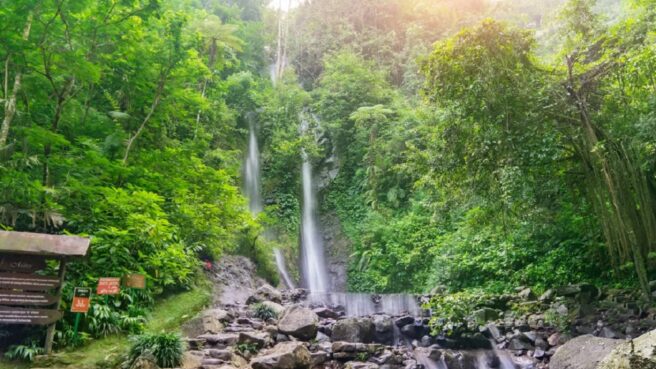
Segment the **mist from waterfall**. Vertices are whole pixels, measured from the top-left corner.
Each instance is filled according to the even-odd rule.
[[[316,195],[316,189],[313,182],[312,166],[304,148],[301,153],[302,157],[302,185],[303,197],[301,233],[302,265],[302,271],[306,285],[311,293],[324,293],[330,291],[323,245],[317,226],[316,217],[317,206]],[[303,118],[301,121],[301,134],[307,133],[309,126],[308,120]]]

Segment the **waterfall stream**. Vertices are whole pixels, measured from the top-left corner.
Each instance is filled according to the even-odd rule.
[[[302,269],[305,282],[311,294],[324,293],[330,291],[325,258],[322,240],[317,229],[316,215],[316,189],[313,183],[312,165],[304,148],[301,153],[302,157],[302,187],[303,197],[301,229]],[[301,119],[301,133],[304,134],[308,132],[309,128],[309,121],[306,119]]]
[[[249,201],[249,209],[252,215],[256,216],[263,211],[263,203],[261,191],[261,179],[260,156],[259,148],[256,131],[256,118],[255,113],[251,112],[246,115],[249,126],[247,155],[244,166],[244,171],[245,193]],[[274,249],[274,257],[279,274],[285,284],[289,288],[295,288],[294,284],[287,270],[284,257],[279,249]]]

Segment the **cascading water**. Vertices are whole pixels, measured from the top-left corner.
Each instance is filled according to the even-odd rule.
[[[260,155],[256,132],[256,120],[255,114],[251,112],[246,115],[249,127],[248,151],[244,167],[245,187],[245,191],[249,201],[249,210],[255,216],[263,211],[263,203],[261,193],[261,185],[260,176],[261,172],[260,163]],[[274,248],[274,256],[280,276],[288,288],[294,288],[294,284],[287,271],[284,258],[280,250]]]
[[[421,311],[414,296],[406,294],[385,294],[379,295],[373,294],[334,292],[327,270],[327,261],[325,257],[323,244],[317,221],[317,207],[316,190],[313,178],[312,166],[306,152],[302,150],[302,178],[303,198],[301,240],[302,263],[301,262],[305,285],[310,291],[310,298],[308,302],[311,305],[325,305],[342,308],[347,316],[364,316],[379,313],[394,315],[409,314],[419,316]],[[310,132],[310,117],[318,126],[320,122],[316,116],[306,113],[300,116],[301,124],[301,133],[306,134]]]
[[[284,257],[280,249],[274,249],[274,254],[278,271],[285,284],[289,288],[295,288],[294,283],[287,270]]]
[[[311,294],[325,293],[330,291],[322,240],[319,235],[316,223],[316,190],[313,185],[312,168],[310,161],[307,154],[303,148],[302,153],[302,181],[303,199],[301,233],[302,257],[302,270],[305,282]],[[307,119],[301,119],[301,133],[306,134],[309,128],[309,123]]]
[[[263,209],[263,204],[261,195],[260,180],[260,156],[256,132],[254,113],[248,113],[246,117],[248,121],[249,125],[248,153],[245,164],[245,191],[249,201],[249,209],[252,214],[255,215],[259,214]]]

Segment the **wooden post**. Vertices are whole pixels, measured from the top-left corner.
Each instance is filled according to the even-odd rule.
[[[66,258],[61,258],[59,265],[59,272],[58,274],[60,282],[55,295],[58,297],[57,302],[55,306],[55,310],[59,310],[61,305],[62,294],[64,282],[64,278],[66,269]],[[56,322],[48,326],[46,335],[45,346],[45,351],[48,356],[52,353],[52,346],[53,346]]]

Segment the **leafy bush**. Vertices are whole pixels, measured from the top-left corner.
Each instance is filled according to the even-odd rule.
[[[432,312],[432,317],[430,323],[433,335],[445,334],[449,336],[456,336],[464,332],[467,327],[467,321],[475,310],[483,306],[491,300],[490,296],[484,293],[477,291],[464,291],[456,293],[444,295],[437,295],[432,298],[428,305]]]
[[[570,322],[569,318],[567,314],[560,314],[553,305],[544,313],[544,319],[546,324],[556,328],[564,332],[569,328]]]
[[[252,310],[254,316],[265,321],[270,319],[274,319],[277,318],[277,314],[275,310],[273,310],[270,306],[260,303],[253,305]]]
[[[128,354],[128,364],[130,365],[141,356],[145,354],[150,354],[155,357],[158,366],[166,368],[180,366],[185,347],[181,338],[178,334],[170,333],[161,333],[159,334],[147,334],[131,337],[132,345]]]
[[[255,354],[259,351],[257,345],[253,343],[242,343],[237,345],[236,350],[243,356],[247,357],[251,355]]]
[[[10,346],[4,355],[7,359],[12,360],[21,360],[32,361],[36,355],[44,354],[44,350],[38,342],[35,340],[26,345],[16,345]]]
[[[143,330],[143,326],[145,322],[144,311],[139,309],[128,309],[128,311],[119,311],[113,308],[109,305],[98,304],[94,304],[91,309],[88,317],[89,323],[88,322],[89,329],[94,336],[99,337],[103,337],[114,334],[122,333],[130,333],[135,334],[139,333]]]

